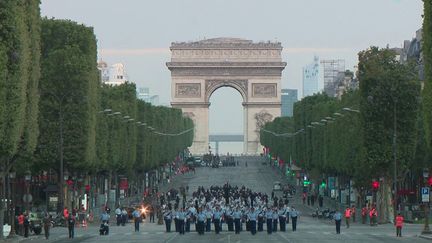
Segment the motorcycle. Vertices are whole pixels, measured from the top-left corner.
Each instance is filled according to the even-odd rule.
[[[30,232],[34,232],[37,235],[41,234],[42,230],[42,221],[40,215],[39,215],[36,213],[30,213],[29,221],[30,223],[30,228],[29,226]]]

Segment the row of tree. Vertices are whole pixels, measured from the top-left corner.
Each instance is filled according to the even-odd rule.
[[[184,149],[191,145],[193,137],[193,121],[183,116],[181,110],[164,107],[155,107],[136,98],[136,88],[133,82],[114,87],[102,85],[97,67],[97,54],[96,39],[92,28],[66,20],[40,18],[39,0],[2,0],[0,4],[0,170],[1,185],[5,187],[5,178],[11,169],[15,170],[19,176],[31,171],[33,175],[50,170],[60,174],[61,163],[66,171],[84,174],[95,173],[103,171],[135,175],[157,167],[172,160]],[[3,220],[4,203],[0,203],[0,226]],[[4,189],[0,197],[4,198]]]

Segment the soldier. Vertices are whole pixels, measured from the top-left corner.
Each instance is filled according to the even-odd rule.
[[[163,214],[163,215],[165,222],[166,228],[166,232],[170,232],[171,230],[172,213],[172,211],[168,209],[166,209]]]
[[[270,234],[272,233],[272,228],[273,224],[272,223],[273,217],[273,213],[271,209],[269,209],[271,208],[267,209],[265,214],[267,230],[267,233]]]
[[[251,210],[248,215],[248,219],[250,223],[250,230],[252,235],[255,235],[256,233],[256,227],[257,213],[254,209],[254,207],[251,207]]]

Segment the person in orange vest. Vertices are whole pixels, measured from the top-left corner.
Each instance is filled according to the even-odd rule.
[[[349,228],[350,224],[349,226],[350,221],[349,223],[350,220],[351,214],[351,209],[348,207],[350,206],[348,206],[345,211],[345,216],[344,214],[346,221],[346,227]]]
[[[368,215],[368,210],[366,206],[364,206],[361,211],[362,219],[362,224],[365,224],[366,223],[367,213]]]
[[[397,215],[395,220],[396,230],[397,237],[402,237],[402,230],[404,219],[404,218],[399,212],[398,215]]]
[[[356,220],[356,209],[355,205],[352,205],[351,210],[352,223],[353,222],[357,221]]]
[[[370,219],[370,224],[371,226],[375,226],[376,224],[377,211],[375,207],[376,206],[373,206],[369,213]]]
[[[67,207],[65,207],[63,211],[63,216],[65,219],[66,221],[69,217],[69,212]]]
[[[18,231],[20,235],[23,235],[24,225],[24,223],[25,217],[23,213],[21,213],[18,217]]]

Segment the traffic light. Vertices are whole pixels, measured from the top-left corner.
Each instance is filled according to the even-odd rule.
[[[320,186],[322,187],[320,188],[326,188],[326,184],[325,180],[323,180]]]
[[[378,190],[378,189],[380,185],[379,181],[374,181],[373,180],[372,185],[373,190]]]
[[[428,185],[431,186],[432,186],[432,176],[428,178]]]

